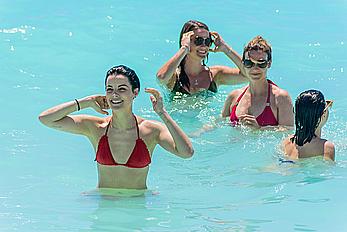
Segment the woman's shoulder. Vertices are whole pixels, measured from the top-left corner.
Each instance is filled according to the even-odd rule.
[[[245,90],[248,87],[246,86],[238,89],[236,89],[234,90],[229,93],[226,98],[224,104],[224,108],[223,113],[225,109],[226,110],[225,114],[230,114],[229,107],[230,107],[235,104],[238,99]]]
[[[282,141],[281,148],[283,152],[286,156],[294,158],[298,158],[298,152],[296,144],[293,142],[292,141],[293,135],[290,135]]]
[[[234,90],[229,93],[229,96],[236,97],[240,96],[248,87],[248,85],[244,86],[240,88]]]
[[[294,135],[291,135],[286,138],[284,139],[283,140],[281,145],[283,150],[286,151],[284,150],[290,146],[293,146],[294,144],[291,140],[293,136]]]
[[[271,83],[271,88],[272,92],[275,96],[276,97],[289,97],[289,95],[288,91],[287,91],[274,83],[273,82],[269,80],[270,85]]]
[[[327,158],[334,161],[335,159],[335,146],[332,142],[325,139],[324,140],[324,158]]]
[[[157,136],[165,125],[162,123],[156,120],[152,120],[143,118],[139,116],[136,116],[139,129],[141,136],[145,138],[152,138]]]
[[[278,86],[274,84],[271,84],[271,91],[275,98],[277,104],[279,105],[283,104],[284,105],[291,105],[292,100],[291,99],[290,95],[289,95],[288,91],[285,90]]]
[[[145,130],[153,130],[157,129],[163,125],[162,123],[156,120],[147,119],[140,116],[138,116],[136,115],[137,122],[140,129],[141,127]]]

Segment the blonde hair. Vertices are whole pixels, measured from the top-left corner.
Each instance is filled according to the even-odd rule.
[[[260,50],[266,52],[268,56],[268,61],[271,61],[272,59],[272,50],[271,45],[261,36],[259,35],[254,38],[244,47],[243,56],[242,61],[243,59],[244,61],[246,52],[248,52],[252,50]]]

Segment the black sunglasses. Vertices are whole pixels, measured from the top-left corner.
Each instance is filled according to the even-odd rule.
[[[210,38],[205,38],[197,36],[196,35],[194,42],[194,43],[196,46],[200,46],[204,44],[206,46],[210,47],[212,44],[213,40]]]
[[[264,69],[265,68],[268,66],[268,61],[264,61],[260,63],[255,63],[249,59],[246,59],[242,61],[242,62],[246,68],[251,68],[256,65],[257,66],[260,68]]]

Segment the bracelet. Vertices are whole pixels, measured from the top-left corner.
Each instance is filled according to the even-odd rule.
[[[77,99],[74,99],[77,105],[77,111],[80,111],[81,107],[80,109],[80,105]]]

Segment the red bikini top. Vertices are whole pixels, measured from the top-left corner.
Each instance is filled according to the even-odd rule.
[[[258,121],[259,126],[277,126],[278,124],[278,122],[273,113],[270,106],[270,97],[271,85],[275,85],[272,81],[268,80],[268,94],[267,98],[266,105],[263,111],[260,115],[256,117],[257,123]],[[230,120],[233,125],[236,125],[239,121],[238,117],[236,115],[236,109],[239,102],[249,87],[249,85],[242,93],[238,98],[232,109],[230,116]]]
[[[110,122],[107,126],[105,134],[101,137],[99,141],[95,159],[99,164],[111,166],[124,166],[130,168],[142,168],[146,167],[151,163],[151,159],[150,154],[146,145],[143,140],[139,136],[139,129],[137,121],[135,115],[134,117],[136,122],[137,132],[137,139],[133,150],[126,163],[124,164],[117,163],[114,159],[109,145],[107,133],[109,128]]]

